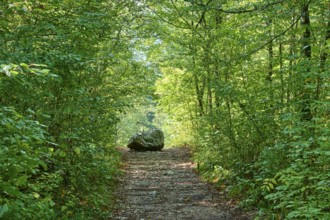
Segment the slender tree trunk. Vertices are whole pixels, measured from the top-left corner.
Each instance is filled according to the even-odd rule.
[[[236,151],[238,147],[235,137],[234,132],[232,120],[231,103],[230,97],[227,97],[226,99],[226,103],[228,115],[228,125],[229,125],[228,129],[230,142],[232,146]],[[230,82],[229,81],[229,74],[230,73],[226,72],[225,79],[226,83]]]
[[[273,73],[273,56],[274,58],[273,49],[273,39],[268,45],[268,78],[267,76],[269,83],[269,91],[270,103],[270,107],[273,107],[274,95],[272,79]],[[269,26],[269,37],[272,38],[272,21],[271,19],[267,22],[267,26]]]
[[[217,112],[220,106],[220,97],[219,97],[217,92],[215,91],[219,89],[219,84],[221,79],[220,72],[220,65],[219,60],[216,56],[215,61],[214,74],[214,78],[216,83],[214,95],[216,110]],[[217,2],[217,8],[219,8],[219,10],[214,12],[217,14],[215,16],[216,28],[219,29],[222,22],[222,18],[220,8],[222,8],[221,2]]]
[[[203,79],[201,87],[199,85],[199,80],[197,74],[195,73],[194,75],[195,87],[197,99],[199,110],[199,114],[200,116],[204,115],[204,107],[203,102],[204,92],[205,85],[205,81],[204,77]]]
[[[290,56],[289,63],[289,74],[287,88],[287,103],[289,103],[293,95],[293,91],[291,90],[293,86],[293,72],[294,72],[293,68],[295,63],[296,51],[296,41],[297,41],[295,32],[294,31],[291,35],[290,43],[289,58]],[[293,15],[291,22],[293,23],[297,20],[296,19]],[[294,29],[296,30],[298,26],[298,21]]]
[[[283,48],[282,41],[279,45],[279,58],[280,70],[280,74],[281,90],[281,104],[283,107],[284,103],[285,89],[284,85],[283,68]]]
[[[219,83],[221,79],[220,76],[219,64],[217,60],[215,66],[215,79],[216,85],[214,94],[215,100],[216,112],[220,106],[220,99],[217,92],[216,92],[219,88]]]
[[[206,108],[205,112],[209,114],[210,115],[212,115],[213,111],[213,104],[212,85],[212,78],[211,74],[210,61],[209,48],[210,46],[208,42],[204,48],[203,46],[204,54],[203,61],[204,67],[206,71],[206,77],[205,77],[207,93],[207,100],[205,101],[206,107]],[[206,32],[205,34],[207,34]]]
[[[328,57],[327,51],[328,47],[327,42],[330,38],[330,21],[328,21],[326,27],[327,28],[325,37],[324,42],[321,49],[322,51],[320,57],[320,71],[322,74],[325,70],[325,64]],[[321,99],[320,98],[321,84],[322,86],[321,78],[319,75],[317,78],[316,99],[317,100]]]
[[[302,38],[302,47],[301,52],[303,59],[304,57],[304,62],[303,64],[305,68],[305,73],[306,75],[310,74],[310,68],[309,66],[312,53],[311,48],[311,34],[310,25],[309,6],[308,4],[303,6],[302,11],[301,22],[301,26],[305,29]],[[301,111],[302,117],[301,115],[302,120],[307,121],[311,121],[313,117],[311,110],[311,97],[310,93],[307,89],[303,88],[302,91],[302,104]],[[305,85],[308,83],[309,77],[303,80]]]
[[[201,88],[199,87],[200,81],[199,83],[199,78],[197,72],[197,67],[195,58],[196,50],[194,39],[195,39],[195,34],[194,30],[191,30],[192,38],[193,41],[191,45],[190,44],[191,56],[192,56],[193,72],[194,78],[193,78],[195,86],[196,98],[197,98],[198,112],[199,116],[202,116],[204,113],[204,109],[203,100],[205,83],[204,80],[203,80]],[[192,23],[192,27],[194,27],[194,23],[192,20],[191,25]]]
[[[208,72],[207,83],[208,100],[209,114],[212,115],[213,111],[213,102],[212,89],[211,80],[211,76],[210,72]]]
[[[239,106],[243,112],[246,116],[248,120],[252,123],[256,130],[259,135],[264,142],[266,140],[265,136],[261,130],[262,130],[256,122],[255,118],[251,116],[249,112],[246,110],[246,106],[244,104],[240,103],[239,102]]]
[[[228,116],[228,121],[229,129],[228,127],[229,133],[229,137],[231,145],[235,148],[233,149],[237,149],[236,139],[235,138],[233,130],[232,116],[231,109],[231,104],[229,100],[230,99],[226,99],[226,103],[228,115],[229,117]]]
[[[268,45],[268,79],[270,83],[272,82],[272,78],[271,78],[273,74],[273,56],[274,58],[273,51],[273,39]],[[267,26],[269,26],[269,37],[272,38],[272,20],[270,20],[267,22]]]

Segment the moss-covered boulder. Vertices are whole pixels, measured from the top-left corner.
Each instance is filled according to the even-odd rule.
[[[141,132],[136,134],[130,139],[128,144],[127,147],[134,150],[141,151],[157,151],[161,150],[164,146],[164,137],[163,132],[159,129],[152,129],[146,132]]]

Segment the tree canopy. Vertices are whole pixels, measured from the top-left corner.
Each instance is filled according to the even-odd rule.
[[[115,146],[124,143],[137,129],[159,126],[165,131],[168,146],[189,145],[194,149],[194,159],[202,176],[218,185],[222,189],[226,188],[231,196],[239,198],[242,206],[247,208],[258,207],[258,218],[281,219],[329,219],[330,190],[329,153],[330,140],[329,113],[329,72],[330,4],[325,0],[314,1],[310,0],[139,0],[88,0],[40,0],[22,1],[2,0],[0,7],[0,219],[111,219],[112,192],[119,169],[120,158]]]

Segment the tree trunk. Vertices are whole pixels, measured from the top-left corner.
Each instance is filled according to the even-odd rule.
[[[194,75],[195,87],[197,99],[199,110],[199,114],[200,116],[204,115],[204,107],[203,102],[204,92],[205,85],[205,81],[204,77],[203,79],[201,87],[199,85],[199,80],[197,74],[195,73]]]
[[[326,29],[327,28],[325,37],[324,42],[322,46],[321,51],[322,51],[320,55],[320,71],[322,74],[325,70],[325,64],[328,56],[327,51],[328,47],[327,42],[330,38],[330,21],[328,21],[326,25]],[[321,78],[319,75],[317,78],[316,99],[317,100],[321,99],[320,98],[321,84],[322,86]]]
[[[228,121],[229,129],[228,127],[229,132],[229,136],[230,142],[233,148],[236,149],[238,148],[238,145],[237,145],[234,133],[232,121],[231,104],[229,100],[229,98],[226,99],[226,103],[228,114]]]
[[[290,56],[289,63],[289,74],[287,88],[287,103],[289,103],[293,95],[293,89],[292,91],[293,83],[293,68],[295,64],[296,56],[296,41],[297,41],[295,32],[294,31],[291,35],[290,41],[289,58]],[[293,16],[291,21],[293,25],[297,19]],[[295,29],[297,29],[298,25],[298,21],[295,26]]]
[[[281,104],[283,107],[284,103],[285,89],[284,85],[283,68],[283,47],[282,42],[280,42],[279,47],[279,58],[280,70],[280,74],[281,90]]]
[[[209,71],[207,79],[207,86],[208,100],[209,114],[212,115],[213,111],[213,101],[212,90],[211,79],[211,75]]]
[[[273,56],[274,58],[273,49],[273,41],[272,39],[268,45],[268,76],[267,78],[269,82],[269,91],[270,103],[269,107],[273,107],[274,95],[272,79],[273,73]],[[272,21],[271,19],[267,22],[267,26],[269,26],[269,37],[272,38]]]
[[[304,60],[303,66],[305,67],[305,73],[307,76],[310,72],[310,68],[309,66],[312,53],[311,48],[311,34],[310,25],[309,6],[308,4],[303,6],[302,11],[301,22],[301,26],[305,29],[302,38],[301,43],[302,41],[302,45],[301,53]],[[311,96],[308,90],[304,88],[303,87],[301,98],[302,96],[301,117],[303,121],[311,121],[313,117],[311,110]],[[305,85],[309,82],[309,77],[305,80],[303,76],[304,81],[304,85]]]
[[[218,109],[220,106],[220,99],[218,93],[216,92],[219,88],[219,84],[221,79],[220,76],[219,64],[217,60],[216,59],[215,70],[215,74],[214,72],[216,85],[215,87],[215,91],[214,93],[215,101],[216,111],[218,111]]]

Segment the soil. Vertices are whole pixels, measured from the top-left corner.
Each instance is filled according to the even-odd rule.
[[[233,220],[237,219],[242,220],[248,220],[253,219],[252,214],[243,212],[229,201],[223,192],[215,189],[213,185],[207,183],[201,180],[199,176],[193,172],[194,168],[194,164],[190,161],[190,153],[188,148],[172,148],[159,151],[138,152],[126,149],[122,149],[124,165],[123,168],[124,174],[118,185],[116,192],[117,201],[116,202],[117,206],[114,219],[119,220],[154,220],[158,219],[165,220],[195,220]]]

